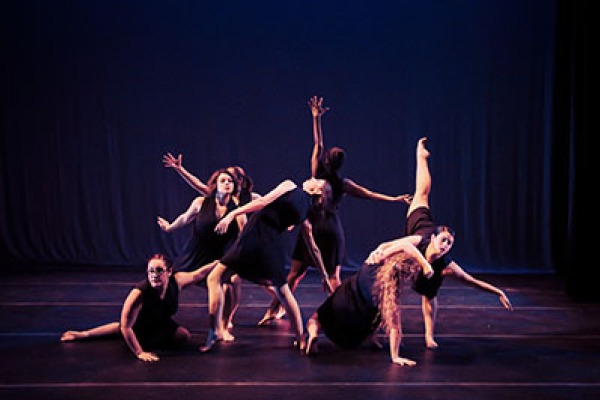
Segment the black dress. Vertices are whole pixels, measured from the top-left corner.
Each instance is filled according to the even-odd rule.
[[[356,348],[377,329],[381,321],[378,305],[378,301],[372,294],[376,274],[382,263],[377,264],[365,264],[353,275],[344,279],[341,284],[322,304],[317,310],[318,320],[324,333],[331,341],[344,348]]]
[[[200,211],[193,221],[192,234],[190,238],[187,242],[182,253],[175,260],[174,265],[177,270],[191,271],[203,265],[211,262],[220,259],[236,238],[239,232],[239,228],[237,223],[232,223],[223,235],[215,233],[215,227],[219,221],[216,215],[216,201],[214,195],[205,198]],[[227,205],[227,213],[237,207],[232,199]]]
[[[332,197],[330,206],[326,208],[315,206],[310,212],[308,216],[309,221],[312,225],[313,233],[315,241],[320,250],[323,262],[328,274],[334,274],[335,268],[343,262],[345,257],[345,235],[342,223],[338,213],[340,204],[344,195],[344,188],[343,179],[336,174],[329,173],[321,160],[319,163],[315,177],[319,179],[324,179],[331,185],[332,193]],[[308,254],[308,249],[300,236],[296,242],[292,258],[301,261],[307,265],[311,265],[311,260]]]
[[[179,289],[174,276],[170,276],[165,296],[162,300],[160,297],[158,291],[151,286],[148,279],[139,282],[134,286],[142,291],[142,305],[135,323],[134,322],[133,330],[142,348],[146,351],[158,348],[167,347],[172,344],[175,332],[179,325],[172,318],[178,309],[179,293]]]
[[[420,243],[416,246],[420,252],[424,255],[433,234],[436,228],[431,211],[428,207],[418,207],[411,212],[406,221],[405,232],[405,236],[418,235],[422,236]],[[428,279],[422,273],[418,275],[413,285],[413,289],[418,293],[425,296],[430,299],[436,297],[438,291],[442,284],[443,280],[442,272],[451,261],[451,258],[445,255],[431,263],[434,273],[432,277]]]
[[[299,224],[305,220],[312,203],[311,197],[301,188],[298,187],[284,194],[260,210],[254,213],[249,219],[245,227],[232,246],[221,259],[222,263],[243,278],[261,285],[274,285],[279,287],[286,283],[286,266],[287,256],[286,252],[287,248],[284,236],[290,226]]]

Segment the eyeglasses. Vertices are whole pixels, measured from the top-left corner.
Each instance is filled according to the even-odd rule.
[[[150,276],[150,274],[155,274],[160,276],[164,274],[167,271],[166,268],[162,267],[152,267],[147,270],[147,272]]]

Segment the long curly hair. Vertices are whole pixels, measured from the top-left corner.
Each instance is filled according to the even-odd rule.
[[[415,280],[421,270],[421,267],[414,258],[409,256],[403,252],[399,252],[387,258],[377,271],[373,288],[374,301],[378,304],[381,320],[380,327],[384,329],[389,335],[390,327],[396,327],[400,325],[400,300],[402,288],[411,283]]]

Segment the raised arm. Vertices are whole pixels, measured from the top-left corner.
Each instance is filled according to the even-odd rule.
[[[321,117],[329,108],[322,106],[323,102],[323,97],[319,98],[314,96],[309,100],[308,104],[310,108],[313,119],[313,134],[314,144],[311,159],[311,176],[315,178],[318,164],[324,152],[324,145],[321,122]]]
[[[176,159],[170,152],[163,156],[163,163],[166,168],[172,168],[194,189],[200,193],[205,196],[209,194],[209,190],[208,185],[203,182],[198,178],[185,169],[182,164],[182,154],[179,154]]]
[[[198,197],[194,199],[186,211],[178,216],[171,224],[165,219],[159,216],[157,218],[157,222],[161,229],[166,232],[170,232],[183,226],[187,225],[200,211],[205,197]]]
[[[255,199],[240,207],[234,209],[224,216],[215,227],[215,231],[220,234],[226,232],[229,225],[234,219],[240,215],[258,211],[265,207],[284,194],[296,188],[297,186],[292,180],[285,180],[268,193],[261,197],[255,198]]]
[[[392,196],[376,192],[375,192],[360,185],[348,178],[344,178],[344,192],[351,196],[358,198],[376,200],[391,202],[403,202],[407,204],[411,204],[412,196],[408,194],[404,194],[396,196]]]
[[[510,311],[513,311],[513,306],[503,290],[489,283],[474,277],[462,269],[456,262],[452,261],[448,265],[444,271],[445,274],[456,278],[468,285],[493,294],[498,296],[500,301],[504,308]]]

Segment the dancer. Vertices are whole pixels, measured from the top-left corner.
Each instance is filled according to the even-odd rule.
[[[427,138],[423,137],[418,141],[416,151],[416,186],[412,201],[407,212],[407,218],[405,228],[405,234],[424,256],[433,267],[434,275],[430,280],[419,276],[413,286],[414,290],[422,296],[422,311],[425,329],[425,343],[427,348],[434,349],[439,346],[434,338],[434,331],[438,307],[437,294],[445,276],[451,276],[465,284],[493,294],[498,296],[501,303],[506,310],[513,310],[513,306],[504,291],[489,283],[475,278],[462,269],[458,264],[446,256],[454,244],[455,232],[447,226],[435,226],[429,203],[429,196],[431,189],[431,177],[428,162],[430,154],[425,145]],[[403,238],[380,245],[370,256],[370,262],[378,262],[384,259],[397,242]]]
[[[320,209],[312,209],[308,219],[312,223],[315,240],[319,248],[333,288],[339,286],[340,280],[341,264],[345,255],[345,236],[341,220],[338,213],[341,201],[347,195],[358,198],[390,202],[399,202],[410,203],[411,196],[407,194],[392,196],[372,191],[362,186],[350,179],[339,175],[346,154],[343,149],[335,146],[325,151],[321,122],[321,117],[329,108],[323,106],[323,98],[313,96],[308,102],[313,120],[313,133],[314,143],[311,161],[311,176],[328,181],[332,188],[332,199],[328,206]],[[307,255],[307,250],[303,241],[298,240],[295,247],[287,280],[291,290],[295,290],[305,275],[311,263]],[[268,324],[273,318],[280,318],[285,314],[278,300],[274,299],[257,325]]]
[[[159,357],[154,350],[187,344],[191,337],[189,330],[175,322],[172,317],[176,314],[179,303],[179,294],[182,289],[203,280],[214,267],[216,263],[205,265],[190,272],[173,272],[173,267],[170,261],[162,254],[154,254],[147,262],[147,278],[139,282],[133,287],[124,302],[119,322],[112,322],[83,331],[69,330],[62,334],[60,340],[64,342],[108,336],[116,336],[120,334],[131,351],[140,360],[150,362],[158,361]]]
[[[357,273],[345,279],[339,287],[318,308],[307,323],[308,338],[306,354],[315,354],[317,350],[317,338],[321,327],[329,339],[343,348],[355,348],[368,339],[378,347],[383,347],[377,338],[377,331],[382,327],[389,336],[389,350],[392,363],[411,366],[416,365],[415,361],[398,356],[402,337],[400,300],[402,289],[406,284],[412,282],[421,271],[425,277],[430,277],[433,273],[432,267],[414,245],[407,238],[397,241],[394,250],[374,264],[368,259]]]
[[[229,271],[233,271],[245,279],[265,287],[282,303],[290,317],[291,325],[296,334],[296,346],[304,350],[306,343],[301,311],[286,281],[286,251],[283,236],[291,227],[300,224],[300,232],[313,258],[312,263],[318,267],[323,276],[323,283],[331,294],[330,281],[322,261],[319,249],[315,244],[310,223],[306,218],[312,203],[326,201],[330,195],[329,184],[324,180],[311,178],[306,180],[300,189],[292,180],[285,180],[264,196],[229,212],[216,226],[216,231],[220,233],[225,232],[234,218],[245,213],[254,213],[234,244],[221,259],[219,263],[207,278],[209,293],[209,328],[205,346],[199,349],[204,352],[211,349],[215,342],[221,339],[224,331],[221,318],[223,301],[221,286],[224,275]]]
[[[214,230],[221,217],[237,207],[233,197],[237,190],[237,181],[231,172],[227,169],[220,169],[213,172],[206,187],[207,195],[198,197],[193,200],[187,210],[181,214],[171,223],[159,216],[157,222],[161,229],[166,232],[171,232],[193,222],[192,235],[182,253],[177,258],[174,264],[176,269],[188,271],[213,261],[220,259],[242,230],[246,222],[246,215],[240,215],[237,219],[237,224],[232,224],[224,234],[217,234]],[[233,317],[237,309],[241,292],[241,280],[237,275],[233,275],[224,283],[226,292],[231,294],[229,307],[225,315],[227,328],[231,328],[233,324]],[[224,332],[224,340],[233,340],[232,335],[228,332]]]

